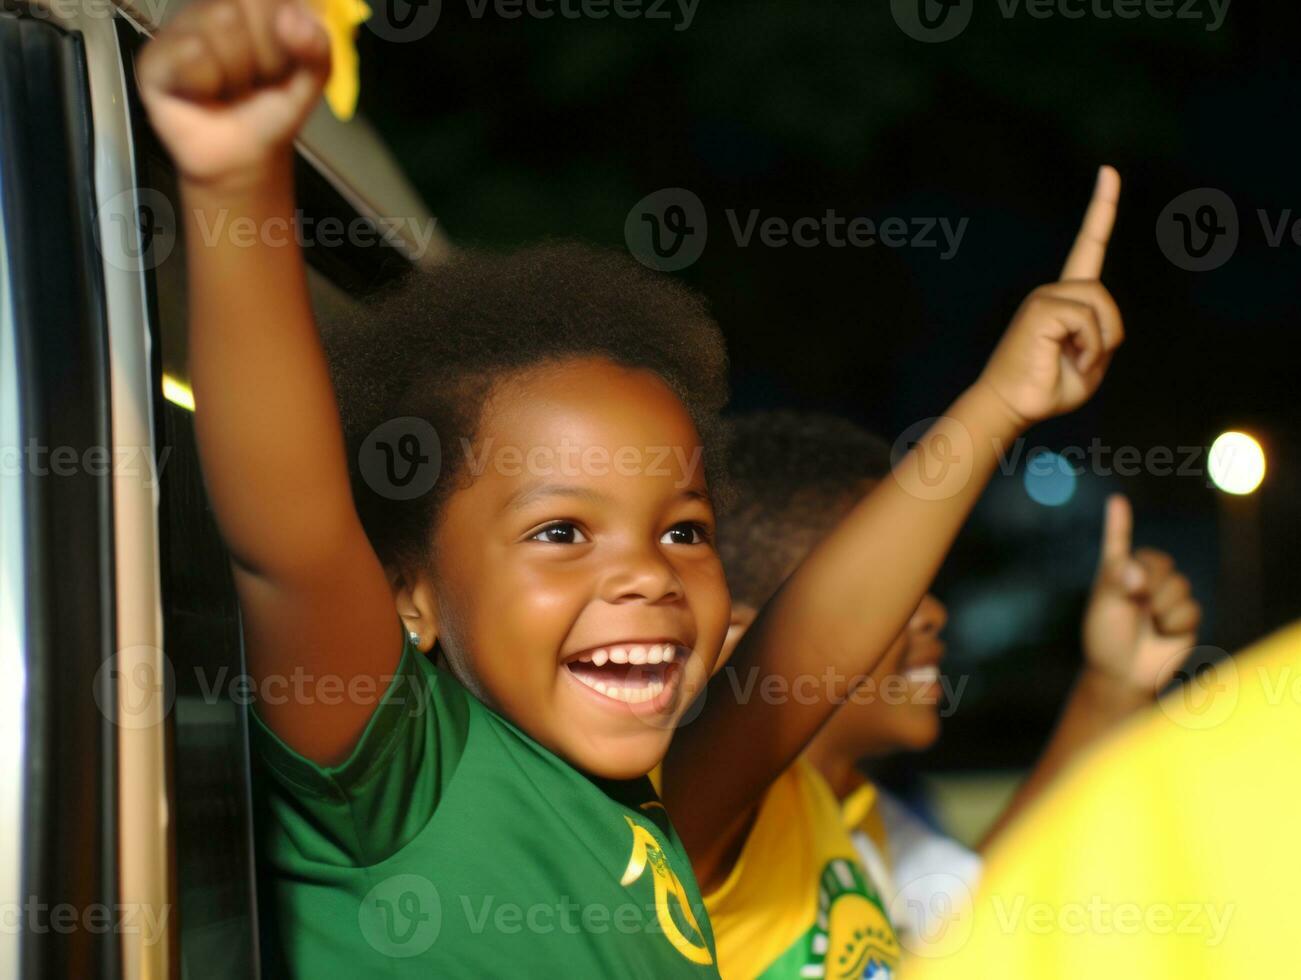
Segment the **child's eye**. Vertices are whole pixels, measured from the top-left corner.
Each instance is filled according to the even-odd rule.
[[[530,540],[547,543],[562,544],[571,544],[584,543],[588,540],[574,523],[561,521],[546,526],[531,536]]]
[[[691,545],[708,543],[708,534],[706,529],[703,525],[693,522],[684,522],[671,527],[661,539],[661,543],[670,544],[684,544]]]

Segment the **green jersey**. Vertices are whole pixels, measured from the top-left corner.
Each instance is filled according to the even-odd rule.
[[[312,977],[493,977],[517,975],[577,978],[718,978],[713,938],[690,863],[648,779],[613,781],[587,777],[476,699],[449,673],[436,667],[407,641],[394,677],[350,758],[335,768],[318,767],[286,746],[253,713],[252,738],[258,760],[257,799],[264,956],[273,975]]]

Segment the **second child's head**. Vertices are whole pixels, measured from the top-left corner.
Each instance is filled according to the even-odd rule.
[[[721,335],[696,295],[619,255],[561,243],[503,255],[464,253],[434,270],[416,272],[369,303],[364,320],[336,326],[325,337],[354,471],[354,492],[363,524],[392,581],[397,612],[424,652],[436,652],[478,698],[576,766],[601,777],[626,778],[645,773],[661,760],[680,714],[711,673],[728,625],[729,597],[717,552],[710,475],[716,468],[717,414],[726,398],[726,359]],[[408,495],[366,466],[367,453],[385,453],[398,468],[433,456],[438,476],[425,492]],[[429,452],[429,431],[437,434],[437,452]],[[380,431],[387,448],[373,446]]]
[[[734,602],[725,652],[729,654],[757,613],[819,541],[891,470],[890,451],[884,442],[845,419],[822,414],[775,411],[736,417],[730,424],[727,453],[729,484],[733,499],[720,525],[719,544]],[[853,698],[834,714],[817,738],[819,745],[851,758],[929,746],[939,734],[939,665],[945,649],[940,636],[948,614],[938,599],[927,594],[905,628]]]

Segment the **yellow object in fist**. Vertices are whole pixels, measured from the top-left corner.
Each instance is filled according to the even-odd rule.
[[[325,99],[336,117],[342,120],[351,119],[354,114],[359,92],[359,61],[356,45],[357,28],[371,16],[372,11],[363,0],[309,0],[311,6],[320,18],[329,36],[331,51],[331,72],[324,91]]]

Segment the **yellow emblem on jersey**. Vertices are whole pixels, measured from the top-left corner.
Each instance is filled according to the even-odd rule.
[[[703,939],[703,933],[692,912],[685,888],[668,863],[667,857],[652,833],[625,815],[633,836],[633,845],[630,860],[621,880],[622,885],[627,886],[638,880],[649,866],[653,876],[655,900],[658,921],[667,938],[677,951],[691,962],[707,966],[713,962],[711,954],[703,942],[697,943],[684,934],[673,917],[669,902],[670,898],[675,899],[682,916],[695,935]]]
[[[821,954],[823,972],[817,974],[831,980],[847,980],[861,978],[884,980],[892,976],[900,961],[902,952],[898,940],[874,890],[856,863],[842,858],[828,862],[822,873],[819,890],[819,926],[815,928],[813,947],[815,955]]]

